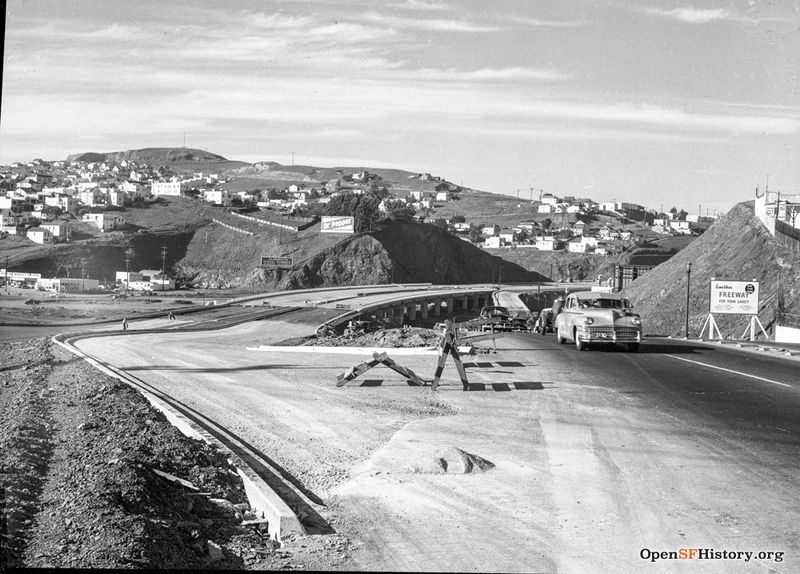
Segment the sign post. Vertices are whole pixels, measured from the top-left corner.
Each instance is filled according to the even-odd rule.
[[[757,325],[767,339],[768,335],[758,317],[759,303],[759,282],[755,280],[751,281],[729,281],[712,279],[710,283],[709,314],[701,330],[701,338],[707,324],[709,328],[709,339],[713,338],[715,329],[719,339],[723,339],[714,318],[714,314],[729,314],[750,315],[749,325],[743,334],[742,339],[749,332],[749,340],[754,341],[757,334],[756,327]]]

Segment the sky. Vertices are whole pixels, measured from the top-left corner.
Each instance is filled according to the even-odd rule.
[[[725,212],[737,202],[752,199],[756,185],[789,194],[800,193],[800,0],[656,1],[517,0],[249,1],[7,0],[0,134],[0,162],[64,159],[70,153],[184,145],[199,148],[242,161],[277,161],[329,166],[393,167],[431,173],[472,188],[524,197],[544,192],[685,209],[690,213]]]

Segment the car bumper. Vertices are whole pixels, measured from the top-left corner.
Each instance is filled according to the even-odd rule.
[[[576,335],[580,341],[587,343],[640,343],[643,339],[641,331],[636,329],[628,328],[584,328],[577,331]]]

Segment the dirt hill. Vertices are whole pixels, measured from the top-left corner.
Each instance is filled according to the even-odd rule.
[[[753,213],[752,202],[739,203],[728,213],[717,221],[701,236],[666,262],[660,265],[633,283],[626,292],[642,316],[646,332],[667,335],[684,333],[687,281],[686,265],[691,262],[689,336],[697,337],[709,311],[709,287],[711,279],[748,280],[760,280],[760,319],[769,332],[775,321],[777,309],[776,298],[779,271],[781,292],[788,313],[800,313],[800,290],[797,286],[800,278],[800,254],[789,251],[778,244]],[[714,316],[724,337],[741,337],[750,318],[736,315]]]
[[[372,233],[355,236],[324,250],[313,257],[300,269],[289,274],[283,281],[288,288],[300,288],[392,282],[430,282],[436,284],[452,284],[497,281],[500,277],[505,282],[536,281],[537,275],[518,266],[491,255],[433,225],[394,223]]]

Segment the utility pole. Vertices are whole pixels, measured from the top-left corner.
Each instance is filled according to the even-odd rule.
[[[125,252],[126,279],[126,292],[129,288],[130,278],[130,267],[132,259],[134,255],[134,251],[132,248],[128,248]]]
[[[162,245],[161,252],[161,256],[162,262],[161,271],[162,277],[165,273],[165,262],[167,253],[167,249],[166,245]]]
[[[7,295],[8,293],[8,275],[9,257],[7,254],[5,257],[5,264],[4,268],[5,278],[5,291]]]
[[[82,291],[86,292],[85,291],[85,283],[86,273],[87,259],[84,257],[85,258],[81,258],[81,265],[82,287]]]
[[[689,316],[690,294],[690,278],[692,263],[687,261],[686,267],[687,279],[686,302],[685,325],[685,336],[688,341],[689,335]]]

